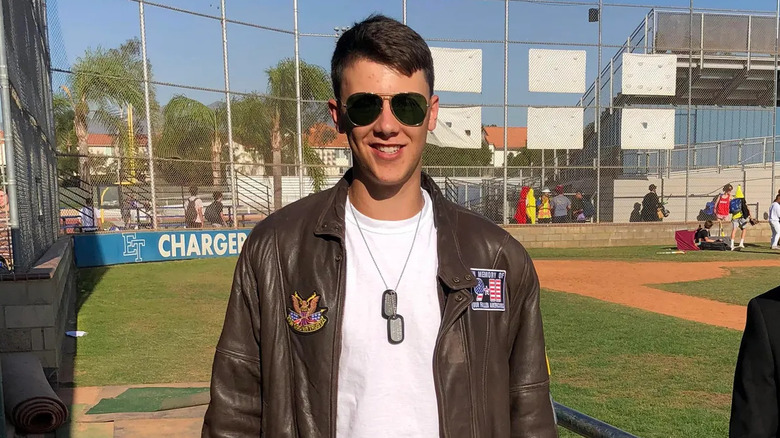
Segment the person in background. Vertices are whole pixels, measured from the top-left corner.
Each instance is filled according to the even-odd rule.
[[[696,231],[694,237],[694,241],[699,248],[703,250],[725,250],[728,246],[727,242],[728,238],[718,239],[711,238],[710,230],[714,223],[710,220],[705,220],[703,228],[700,226]]]
[[[658,214],[658,209],[661,205],[656,190],[657,188],[655,184],[651,184],[648,188],[649,192],[643,197],[642,204],[641,217],[644,222],[660,221]]]
[[[723,221],[729,220],[730,210],[731,192],[734,188],[730,183],[723,186],[723,192],[715,198],[715,212],[719,225],[719,235],[723,237]]]
[[[734,377],[729,432],[730,438],[755,437],[780,437],[780,386],[778,380],[780,373],[780,294],[780,286],[750,300],[747,306],[746,323],[739,350]]]
[[[553,219],[552,217],[552,223],[567,223],[571,209],[571,201],[563,193],[563,185],[559,185],[555,187],[556,196],[551,201]]]
[[[184,205],[186,228],[202,228],[204,220],[203,213],[203,202],[198,196],[198,187],[194,186],[189,188],[191,196],[185,201]]]
[[[213,193],[213,202],[205,208],[204,217],[207,222],[217,227],[222,227],[226,226],[226,223],[223,212],[224,207],[222,202],[223,198],[223,194],[220,190]]]
[[[93,204],[93,200],[91,197],[85,199],[85,205],[81,209],[79,213],[82,227],[82,232],[95,232],[102,227],[102,221],[99,216],[99,211]]]
[[[737,229],[741,229],[741,236],[738,248],[745,248],[744,243],[748,224],[753,225],[757,222],[751,215],[744,194],[740,185],[739,184],[731,203],[735,202],[735,200],[739,200],[739,211],[732,213],[732,228],[730,240],[730,246],[731,250],[735,249],[734,243],[736,237]]]
[[[772,231],[771,245],[771,249],[777,250],[780,249],[778,245],[780,238],[780,194],[779,192],[772,204],[771,204],[769,212],[769,221]]]
[[[538,200],[537,209],[537,223],[551,223],[552,219],[552,213],[550,197],[550,190],[546,187],[542,189],[542,194]]]
[[[572,202],[571,206],[572,220],[576,222],[586,222],[585,205],[582,192],[578,189],[575,194],[575,198]]]

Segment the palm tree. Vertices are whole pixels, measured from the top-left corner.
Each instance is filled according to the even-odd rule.
[[[163,134],[158,154],[162,156],[174,156],[187,159],[202,159],[202,151],[207,148],[210,150],[211,172],[211,183],[219,186],[222,182],[221,164],[222,145],[225,129],[224,123],[225,119],[224,104],[213,108],[183,95],[175,95],[168,103],[163,110],[164,126]]]
[[[78,159],[74,156],[78,151],[78,139],[76,136],[74,128],[74,112],[70,100],[63,94],[58,93],[53,96],[53,107],[55,127],[55,139],[58,153],[65,155],[58,158],[58,169],[59,173],[70,178],[77,176],[79,169],[79,164]]]
[[[281,209],[282,191],[281,178],[282,174],[283,136],[284,132],[295,132],[297,128],[296,92],[295,79],[295,60],[287,58],[282,60],[274,67],[267,70],[268,78],[268,89],[265,101],[270,121],[270,138],[271,160],[273,165],[272,172],[274,184],[274,209]],[[301,108],[302,132],[306,132],[313,124],[325,122],[329,119],[327,107],[324,103],[310,101],[324,101],[331,97],[332,93],[328,73],[320,66],[300,61],[301,97],[302,101]],[[309,161],[315,158],[310,152],[303,154],[309,157]]]
[[[84,55],[76,60],[68,85],[62,87],[72,112],[74,133],[77,140],[79,159],[79,173],[82,179],[90,181],[89,150],[87,141],[89,132],[89,124],[92,120],[120,134],[126,125],[122,121],[121,111],[131,105],[139,112],[141,120],[144,116],[143,63],[140,42],[137,38],[132,38],[117,48],[106,50],[99,47],[94,50],[88,49]],[[150,97],[153,103],[153,90]],[[154,102],[151,107],[156,108]]]

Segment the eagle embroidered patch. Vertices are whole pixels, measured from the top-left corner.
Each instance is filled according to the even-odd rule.
[[[323,314],[329,309],[325,308],[318,309],[318,303],[321,297],[314,292],[308,299],[302,299],[296,291],[292,297],[292,309],[288,309],[287,322],[294,331],[301,333],[310,333],[320,330],[327,322],[327,317]]]

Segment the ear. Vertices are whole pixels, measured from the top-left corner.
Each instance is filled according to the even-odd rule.
[[[334,99],[329,99],[328,102],[328,108],[338,133],[345,133],[344,125],[344,117],[340,110],[339,103]]]
[[[428,131],[432,131],[436,128],[437,122],[438,113],[439,105],[439,97],[435,94],[430,97],[429,110]]]

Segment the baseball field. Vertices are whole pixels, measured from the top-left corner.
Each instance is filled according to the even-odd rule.
[[[552,394],[556,401],[642,437],[710,437],[727,435],[733,375],[748,299],[780,284],[780,252],[751,246],[740,252],[703,252],[676,254],[663,247],[548,250],[530,250],[542,285],[541,305],[552,378]],[[119,385],[185,383],[207,386],[213,352],[221,327],[235,259],[227,258],[84,269],[79,272],[78,329],[88,333],[78,340],[73,376],[74,391],[88,387]]]

